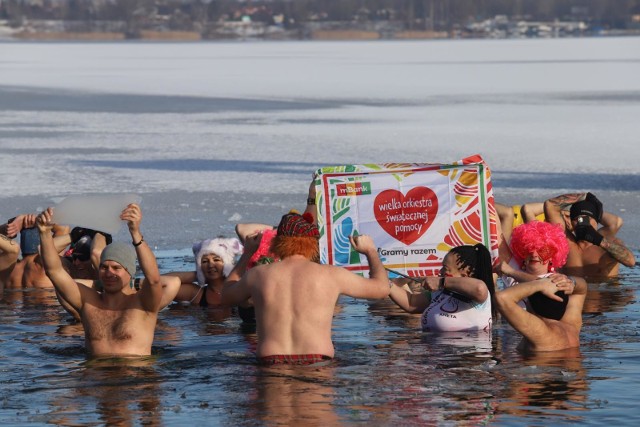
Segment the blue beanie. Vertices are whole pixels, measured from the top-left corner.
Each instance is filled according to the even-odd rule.
[[[40,237],[39,230],[35,227],[24,229],[20,230],[20,244],[21,252],[23,256],[30,255],[38,253],[38,247],[40,244]]]

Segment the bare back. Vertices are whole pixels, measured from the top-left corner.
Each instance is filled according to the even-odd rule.
[[[589,278],[600,278],[616,276],[619,270],[619,265],[618,261],[611,257],[605,250],[598,246],[587,243],[574,242],[573,238],[569,238],[570,251],[565,265],[562,270],[569,275],[577,275]]]
[[[334,350],[331,335],[331,331],[334,309],[340,294],[340,290],[334,273],[337,267],[322,265],[305,260],[294,258],[288,258],[280,262],[254,268],[247,273],[247,277],[256,310],[257,331],[260,338],[257,353],[258,357],[279,354],[322,354],[333,358]]]

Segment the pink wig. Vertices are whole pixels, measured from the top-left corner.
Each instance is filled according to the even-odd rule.
[[[266,229],[261,232],[262,236],[259,246],[248,262],[247,269],[249,269],[257,265],[261,258],[265,257],[270,258],[276,258],[276,256],[272,253],[270,249],[273,238],[276,236],[277,232],[275,229]]]
[[[550,261],[554,268],[561,268],[566,262],[569,249],[568,241],[562,228],[559,224],[552,224],[541,221],[534,221],[520,225],[513,230],[510,244],[512,253],[521,260],[525,260],[527,256],[536,251],[543,261]]]

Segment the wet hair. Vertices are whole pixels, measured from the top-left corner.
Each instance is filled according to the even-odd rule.
[[[521,260],[525,260],[527,256],[536,251],[543,261],[551,261],[551,265],[556,268],[562,267],[566,262],[567,256],[569,252],[569,245],[563,229],[559,224],[552,224],[541,221],[534,221],[520,225],[513,229],[510,246],[513,254]]]
[[[314,262],[319,262],[319,248],[318,239],[314,237],[302,236],[292,236],[276,235],[272,241],[270,250],[277,258],[284,259],[293,255],[301,255]]]
[[[487,248],[482,244],[479,243],[473,246],[469,245],[458,246],[451,249],[448,253],[457,255],[457,264],[460,269],[468,268],[470,276],[483,281],[486,285],[492,300],[491,309],[493,318],[496,317],[496,306],[493,302],[494,300],[495,288],[493,276],[493,272],[491,255]]]

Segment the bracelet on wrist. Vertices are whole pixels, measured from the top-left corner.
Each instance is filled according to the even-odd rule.
[[[307,198],[307,205],[315,205],[316,203],[316,199],[314,198]]]
[[[135,247],[137,247],[141,245],[144,241],[144,237],[142,235],[140,241],[136,243],[137,242],[132,241],[132,245]]]

